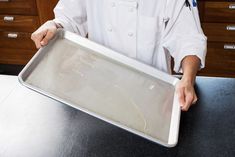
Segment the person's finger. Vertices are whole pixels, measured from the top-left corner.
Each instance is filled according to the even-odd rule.
[[[35,44],[38,49],[42,47],[40,46],[42,46],[40,42],[42,41],[44,37],[47,32],[47,30],[43,30],[45,31],[41,31],[40,33],[36,32],[31,35],[31,39],[33,40]]]
[[[194,97],[192,93],[185,93],[185,104],[183,108],[181,109],[184,111],[188,111],[188,110],[192,103],[194,99]]]
[[[185,105],[185,101],[184,90],[183,88],[179,88],[177,91],[178,99],[181,107],[183,107]]]
[[[36,33],[33,33],[31,36],[31,38],[35,44],[36,48],[38,49],[40,45],[40,42],[36,41],[39,40],[36,38],[38,38]]]
[[[49,41],[53,38],[55,33],[56,33],[56,30],[52,29],[50,30],[48,30],[45,37],[44,36],[43,40],[39,43],[43,46],[47,45]]]

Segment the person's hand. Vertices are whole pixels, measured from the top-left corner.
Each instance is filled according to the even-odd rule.
[[[55,22],[53,21],[48,21],[45,23],[33,33],[32,32],[31,38],[34,42],[36,46],[38,49],[42,47],[43,46],[47,45],[49,41],[53,38],[57,30],[57,26]]]
[[[192,104],[195,104],[197,100],[198,99],[194,89],[194,84],[193,84],[189,81],[187,81],[183,79],[181,80],[180,80],[176,86],[176,92],[178,96],[180,105],[181,106],[181,110],[184,111],[188,111],[188,110]]]

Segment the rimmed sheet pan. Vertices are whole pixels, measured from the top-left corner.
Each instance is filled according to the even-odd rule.
[[[157,143],[168,147],[172,147],[176,145],[178,140],[179,125],[180,119],[180,109],[178,100],[174,90],[178,79],[170,75],[164,73],[152,67],[125,56],[79,36],[73,33],[62,30],[59,30],[53,40],[45,47],[39,50],[18,76],[20,82],[25,86],[35,91],[80,110],[135,134]]]

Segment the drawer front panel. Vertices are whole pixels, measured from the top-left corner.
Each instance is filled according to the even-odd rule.
[[[36,2],[35,0],[0,0],[0,14],[12,14],[29,15],[37,15],[37,11]]]
[[[12,64],[23,65],[27,64],[27,62],[31,59],[35,52],[36,51],[31,50],[19,49],[0,48],[0,64]]]
[[[216,2],[212,1],[214,2],[205,2],[204,13],[203,18],[205,23],[206,22],[235,22],[235,2]]]
[[[18,32],[1,32],[0,30],[0,44],[1,42],[0,47],[3,48],[11,48],[26,49],[35,50],[36,48],[33,42],[30,38],[31,34],[30,33]]]
[[[214,42],[209,42],[208,45],[208,50],[206,60],[206,68],[199,73],[202,74],[207,74],[217,76],[224,76],[235,77],[235,42],[233,43]]]
[[[0,15],[0,30],[13,31],[34,32],[39,26],[39,20],[37,16],[27,16],[9,15]]]
[[[235,23],[204,23],[203,22],[202,27],[204,31],[204,32],[208,38],[208,41],[223,42],[235,42]]]

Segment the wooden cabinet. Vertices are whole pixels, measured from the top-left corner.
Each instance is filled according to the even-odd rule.
[[[45,0],[0,0],[0,64],[8,64],[23,65],[27,63],[37,50],[34,45],[30,38],[32,32],[33,32],[42,24],[48,20],[53,18],[53,9],[56,4],[59,0],[49,0],[51,1]]]
[[[205,1],[200,0],[199,3],[200,16],[202,24],[202,27],[206,36],[208,37],[208,48],[206,60],[206,68],[199,72],[199,75],[219,76],[228,77],[235,77],[235,0],[231,0],[227,1],[223,0],[203,0]]]

